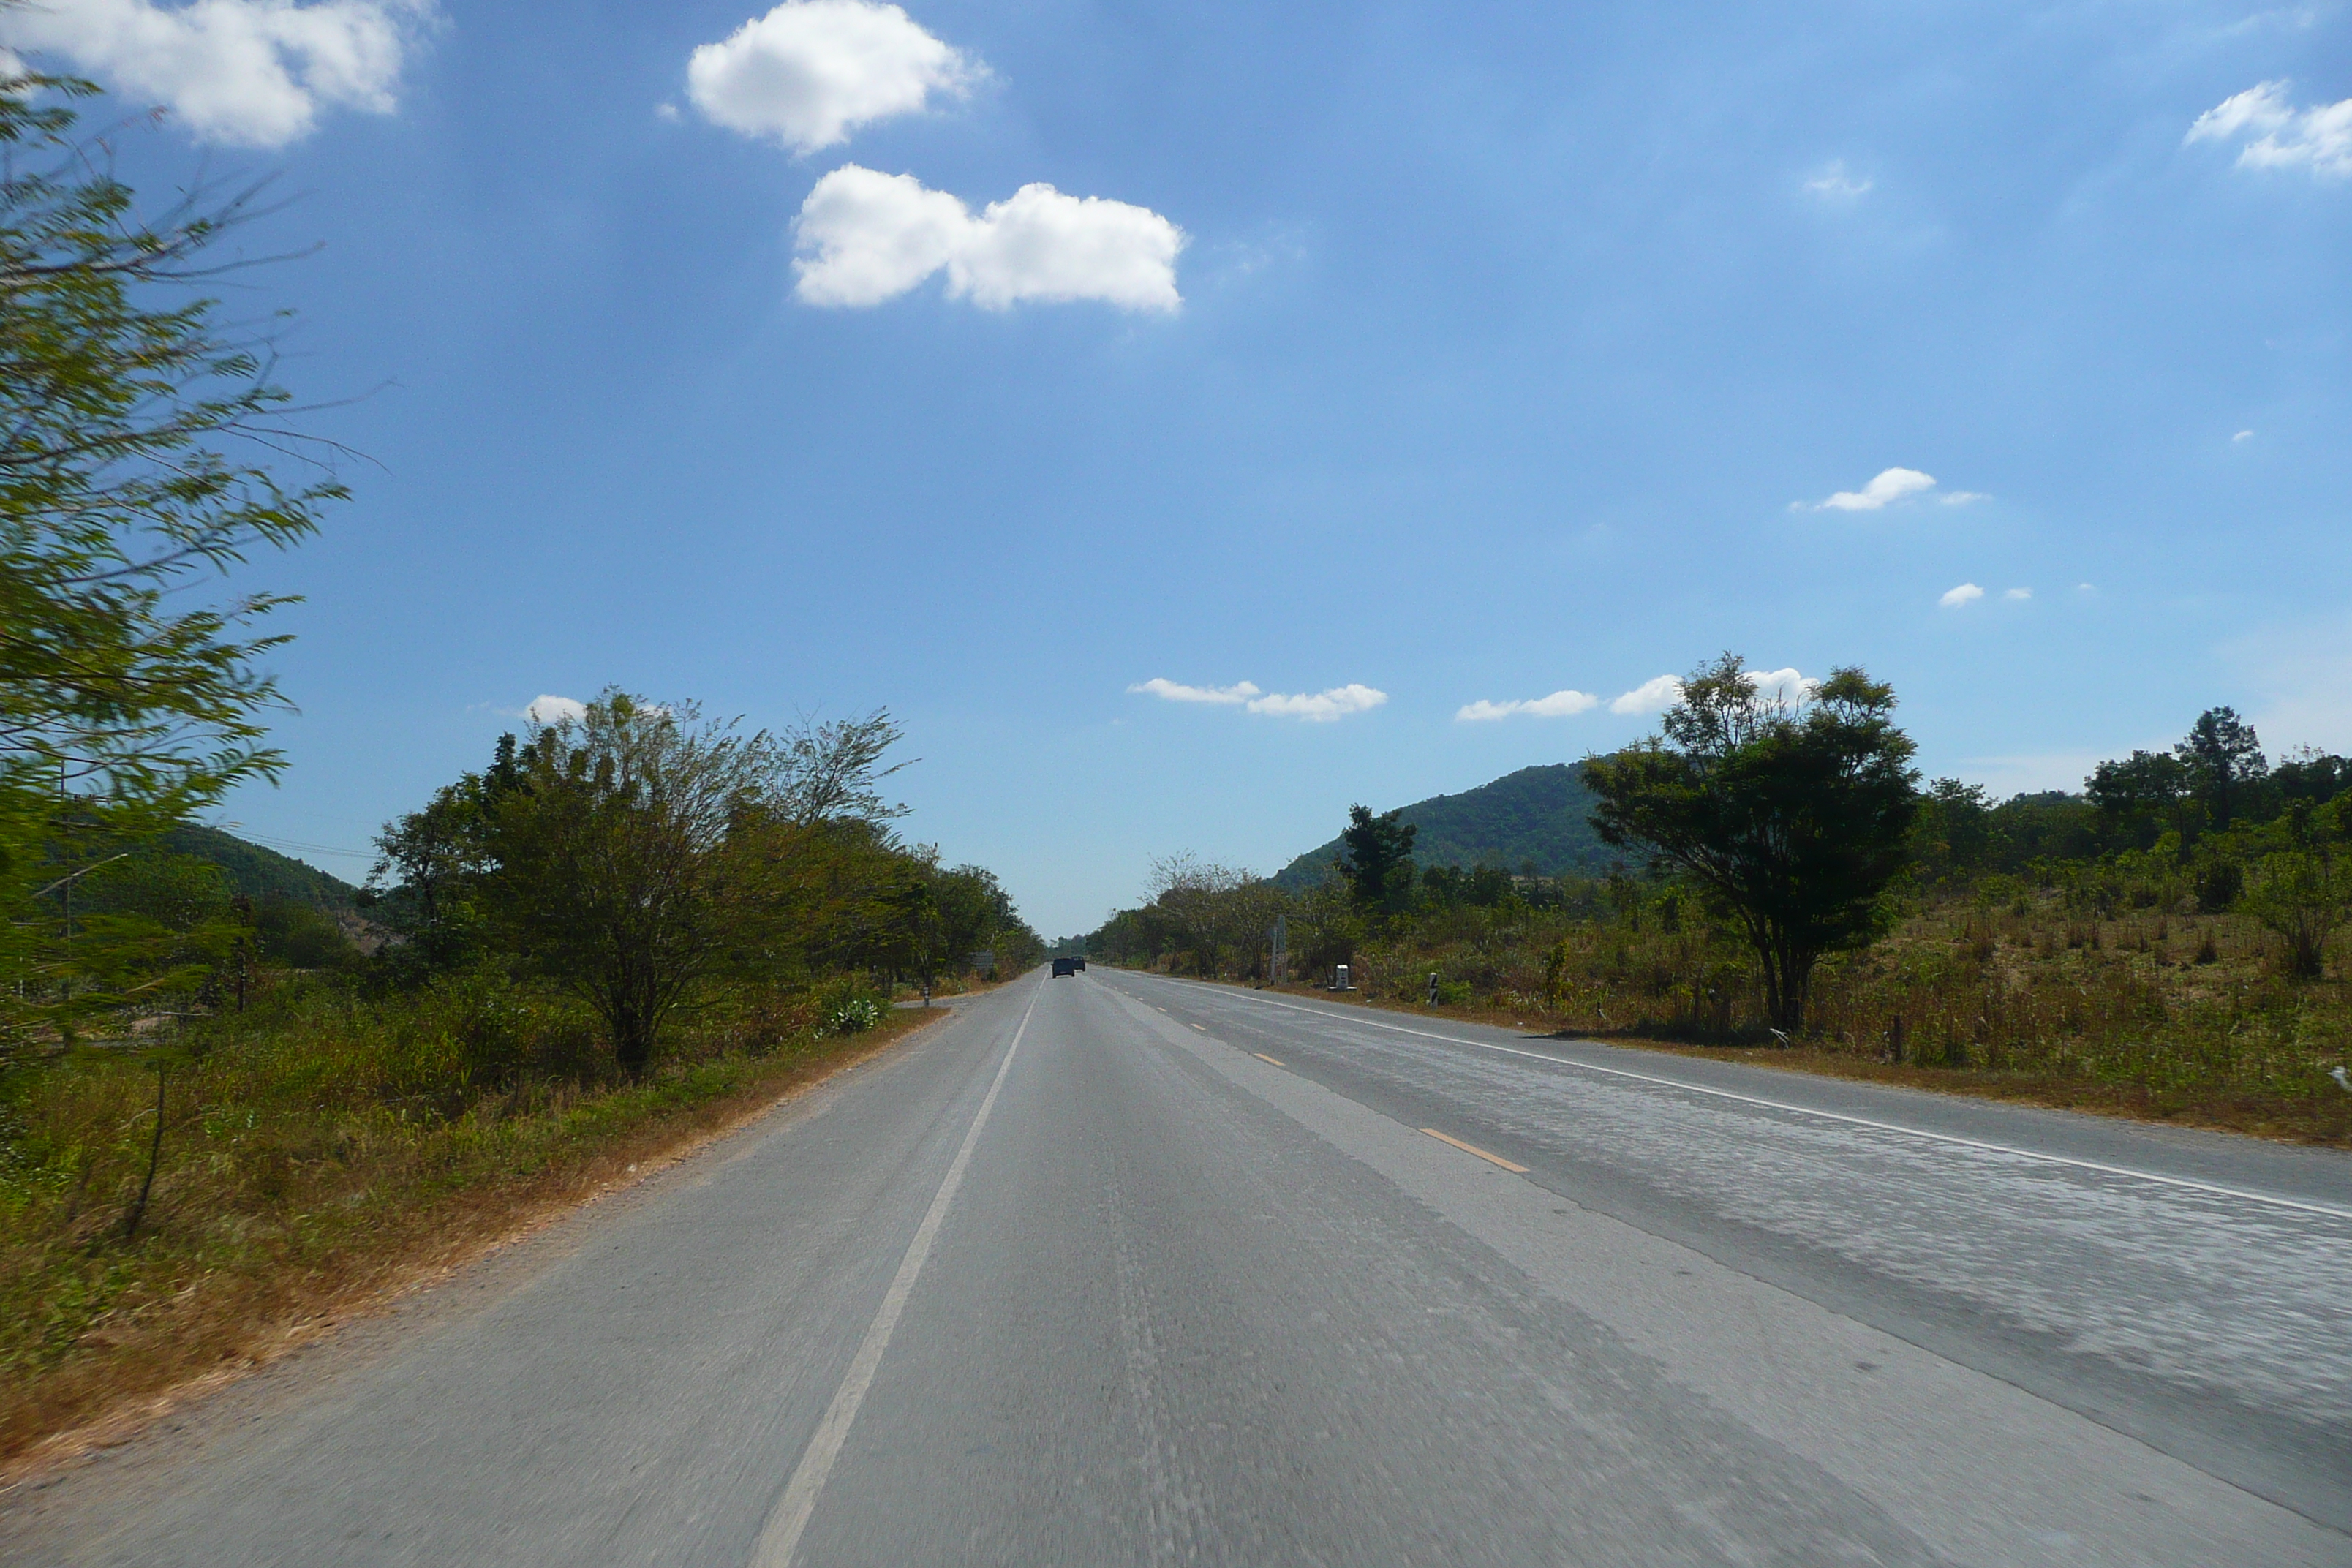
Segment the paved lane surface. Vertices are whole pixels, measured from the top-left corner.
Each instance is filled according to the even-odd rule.
[[[2342,1159],[1912,1096],[1100,971],[1012,985],[633,1194],[585,1213],[377,1330],[34,1494],[6,1499],[0,1557],[27,1563],[906,1564],[921,1563],[2352,1563],[2343,1435],[2352,1414],[2352,1173]]]

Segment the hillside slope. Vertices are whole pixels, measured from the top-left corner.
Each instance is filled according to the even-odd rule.
[[[1473,790],[1422,800],[1403,808],[1402,820],[1418,829],[1413,858],[1420,867],[1496,865],[1518,871],[1531,861],[1538,874],[1597,873],[1622,856],[1601,842],[1587,818],[1594,801],[1570,763],[1529,766]],[[1338,837],[1286,865],[1274,879],[1291,889],[1314,885],[1341,850]]]
[[[169,850],[214,862],[226,871],[236,892],[256,899],[273,898],[331,910],[352,909],[357,889],[331,874],[217,828],[197,824],[187,824],[166,831],[162,841]]]

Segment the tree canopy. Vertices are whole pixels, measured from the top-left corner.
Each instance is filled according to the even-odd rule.
[[[1376,815],[1362,804],[1349,807],[1349,826],[1341,833],[1342,857],[1339,865],[1357,904],[1370,910],[1392,910],[1401,907],[1411,895],[1415,873],[1412,854],[1418,828],[1402,821],[1402,809]]]
[[[1869,940],[1886,923],[1884,892],[1908,862],[1908,834],[1917,807],[1912,742],[1893,722],[1894,692],[1854,668],[1838,669],[1808,695],[1759,692],[1736,655],[1728,653],[1692,673],[1657,737],[1584,763],[1585,779],[1600,799],[1593,822],[1610,843],[1646,847],[1656,861],[1688,877],[1743,930],[1760,963],[1768,1009],[1777,1027],[1792,1032],[1801,1026],[1813,969],[1822,954]]]

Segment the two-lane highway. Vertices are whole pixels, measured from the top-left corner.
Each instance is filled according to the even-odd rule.
[[[25,1563],[901,1564],[906,1563],[2351,1563],[2352,1164],[2336,1155],[2133,1129],[1101,970],[1010,986],[633,1194],[583,1213],[376,1334],[6,1505],[0,1552]]]

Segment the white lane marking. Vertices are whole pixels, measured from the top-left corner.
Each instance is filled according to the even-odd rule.
[[[1035,993],[1012,1043],[852,1362],[776,1507],[770,1512],[750,1562],[750,1568],[787,1568],[864,1399],[967,1167],[1034,1013]]]
[[[1304,1014],[1337,1023],[1354,1023],[1444,1043],[1461,1045],[1769,1109],[1958,1146],[2275,1206],[2344,1221],[2352,1221],[2352,1210],[2272,1194],[1944,1133],[1748,1095],[1680,1080],[1472,1039],[1431,1033],[1365,1018],[1254,996],[1241,996],[1239,1000]]]

